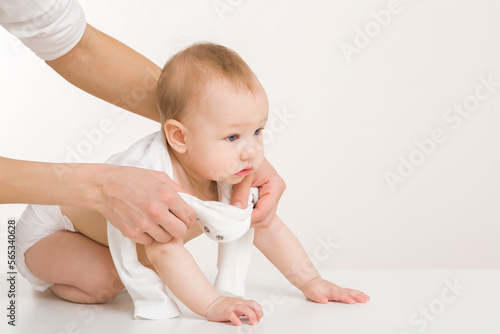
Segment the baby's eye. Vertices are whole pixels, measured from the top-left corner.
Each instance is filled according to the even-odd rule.
[[[238,135],[233,135],[226,138],[226,139],[231,142],[232,142],[238,139]]]
[[[258,135],[257,136],[261,134],[263,129],[261,128],[259,129],[257,129],[254,133],[254,135]]]

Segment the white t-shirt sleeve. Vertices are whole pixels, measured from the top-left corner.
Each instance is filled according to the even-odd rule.
[[[18,38],[38,56],[44,60],[51,60],[59,58],[71,50],[80,40],[85,30],[86,24],[85,16],[81,7],[77,0],[0,0],[0,23],[5,29]]]

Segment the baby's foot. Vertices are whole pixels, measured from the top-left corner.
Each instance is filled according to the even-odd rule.
[[[303,286],[301,290],[308,299],[318,303],[326,304],[329,301],[341,302],[349,304],[364,303],[370,299],[370,297],[360,291],[352,289],[340,287],[333,283],[319,277],[310,281]]]
[[[221,322],[230,321],[237,326],[242,326],[242,321],[238,318],[241,316],[246,316],[249,320],[251,325],[257,325],[263,314],[262,306],[253,300],[247,300],[239,298],[221,296],[211,305],[205,315],[206,319],[210,321]]]

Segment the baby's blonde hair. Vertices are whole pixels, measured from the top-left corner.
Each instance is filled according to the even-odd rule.
[[[157,101],[160,113],[162,124],[169,119],[181,120],[189,106],[194,108],[204,95],[207,85],[214,80],[226,79],[237,88],[246,88],[253,92],[260,84],[252,70],[235,51],[218,44],[205,42],[195,44],[177,53],[168,60],[163,69],[158,82],[157,93]]]

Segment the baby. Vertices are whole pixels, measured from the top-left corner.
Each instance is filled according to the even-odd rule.
[[[234,51],[213,43],[199,43],[176,54],[166,63],[158,83],[158,103],[161,115],[162,130],[143,139],[126,151],[111,158],[108,163],[123,164],[164,171],[193,196],[193,203],[201,206],[201,210],[213,207],[213,202],[229,198],[230,185],[237,184],[259,167],[264,159],[263,138],[262,133],[268,117],[268,101],[265,91],[250,68]],[[262,307],[255,301],[224,295],[207,280],[183,244],[203,233],[209,234],[211,230],[202,224],[198,224],[188,230],[184,238],[174,238],[166,243],[155,243],[145,246],[132,244],[133,250],[122,240],[117,242],[117,246],[110,247],[121,278],[131,293],[136,307],[148,308],[147,294],[132,292],[134,285],[155,286],[154,278],[144,280],[143,276],[153,275],[164,283],[179,300],[195,313],[213,321],[230,321],[236,325],[241,325],[240,316],[246,316],[252,325],[256,325],[263,315]],[[51,245],[40,247],[51,234],[62,231],[80,232],[92,239],[107,245],[106,232],[102,225],[82,223],[103,220],[94,213],[83,212],[76,208],[40,206],[29,206],[18,222],[18,270],[40,290],[50,287],[58,296],[76,302],[101,302],[79,292],[82,288],[72,284],[72,278],[68,276],[66,284],[62,279],[56,285],[47,278],[55,274],[36,262],[53,253],[44,251]],[[291,283],[303,292],[306,298],[318,303],[337,301],[352,304],[369,300],[368,296],[359,291],[340,287],[322,278],[311,262],[298,240],[277,215],[269,225],[252,229],[236,241],[249,240],[269,259]],[[145,313],[171,309],[166,297],[160,306],[152,304]],[[223,210],[251,213],[251,208],[222,208]],[[109,241],[119,238],[108,224]],[[35,225],[43,225],[44,234],[34,233]],[[124,286],[118,283],[111,298]],[[224,235],[216,235],[217,241],[223,241]],[[147,318],[162,318],[161,314]]]

